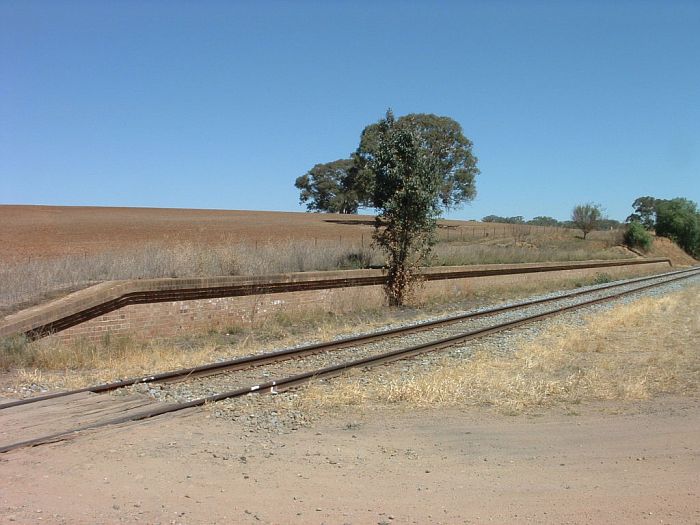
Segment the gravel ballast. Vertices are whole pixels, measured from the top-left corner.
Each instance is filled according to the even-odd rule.
[[[161,385],[139,385],[138,388],[159,400],[167,402],[185,402],[223,392],[230,391],[321,368],[443,338],[465,332],[516,320],[524,317],[546,312],[558,307],[569,306],[642,285],[631,282],[628,286],[596,292],[604,284],[580,289],[593,291],[592,295],[564,298],[554,303],[531,306],[481,318],[468,320],[433,330],[415,333],[369,344],[301,358],[238,372],[190,380],[186,382]],[[446,356],[454,358],[467,359],[476,351],[486,348],[506,353],[512,350],[512,341],[516,333],[519,338],[535,339],[554,322],[574,325],[581,324],[584,318],[636,300],[642,297],[654,297],[675,292],[687,287],[700,283],[700,275],[630,294],[612,301],[588,306],[545,320],[535,322],[470,341],[439,352],[432,352],[375,369],[372,373],[375,380],[383,374],[395,374],[397,370],[404,374],[417,374],[434,366]],[[214,416],[239,422],[254,432],[282,433],[292,431],[308,423],[309,415],[289,408],[291,400],[304,393],[303,389],[284,392],[273,396],[253,394],[238,398],[221,401],[209,406]],[[531,297],[527,300],[561,297],[567,291]],[[482,311],[494,307],[489,306],[470,311],[454,312],[454,315]],[[411,323],[395,323],[385,328],[405,327]],[[663,281],[662,277],[643,284]]]

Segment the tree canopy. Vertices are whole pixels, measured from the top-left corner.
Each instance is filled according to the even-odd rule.
[[[537,216],[527,222],[527,224],[538,226],[542,226],[555,227],[562,225],[558,220],[552,217],[546,216]]]
[[[436,220],[440,213],[439,206],[441,175],[435,159],[421,144],[421,139],[411,130],[398,125],[391,111],[387,111],[385,118],[379,121],[372,130],[376,135],[376,145],[371,156],[367,158],[367,167],[374,175],[373,202],[379,213],[376,218],[374,237],[376,244],[384,250],[387,257],[387,282],[385,290],[391,306],[402,305],[407,287],[413,278],[414,271],[428,256],[435,241]]]
[[[352,159],[340,159],[335,161],[323,164],[317,164],[305,174],[296,179],[295,185],[300,191],[300,203],[306,203],[308,211],[322,211],[334,213],[357,213],[359,205],[359,197],[354,182],[358,171]]]
[[[439,178],[439,199],[443,209],[450,209],[472,200],[476,195],[475,178],[478,174],[477,159],[472,152],[473,143],[464,135],[460,124],[448,117],[437,116],[432,114],[408,114],[394,121],[396,128],[412,133],[416,145],[434,166],[435,171]],[[379,123],[369,125],[363,130],[355,158],[360,168],[363,168],[377,156],[381,132]]]
[[[626,222],[638,222],[642,224],[646,230],[651,230],[654,228],[656,220],[656,205],[659,200],[649,196],[637,198],[632,205],[635,211],[635,212],[627,217]]]
[[[300,191],[300,202],[306,203],[308,210],[342,213],[356,213],[360,207],[380,207],[382,203],[375,198],[382,193],[375,191],[375,173],[371,167],[378,154],[384,131],[380,122],[365,127],[361,134],[359,146],[349,158],[325,164],[318,164],[303,176],[297,178],[295,185]],[[415,145],[432,164],[439,179],[438,193],[440,206],[445,209],[454,208],[472,200],[476,194],[475,178],[478,174],[477,159],[472,152],[472,142],[464,136],[461,126],[451,118],[429,114],[409,114],[394,120],[392,126],[399,130],[404,130],[411,134]],[[339,201],[345,203],[342,207],[338,206]]]
[[[572,212],[571,222],[577,227],[582,230],[584,240],[588,233],[596,228],[597,223],[602,219],[602,211],[600,205],[596,204],[588,203],[586,204],[575,206]]]
[[[648,230],[654,230],[658,236],[663,236],[671,239],[689,254],[695,257],[700,256],[700,213],[696,202],[683,198],[660,199],[649,196],[636,198],[632,205],[635,212],[626,218],[630,225],[639,224]]]
[[[656,220],[655,227],[657,235],[669,237],[688,253],[694,256],[700,256],[700,215],[696,203],[684,198],[676,198],[669,200],[656,200]]]
[[[482,218],[482,222],[489,222],[511,224],[525,224],[524,216],[503,217],[495,215],[489,215]]]

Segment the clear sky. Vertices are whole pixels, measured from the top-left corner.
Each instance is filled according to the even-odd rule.
[[[625,219],[636,196],[683,197],[700,202],[700,0],[537,1],[501,0],[452,2],[382,1],[62,1],[0,0],[0,203],[208,208],[302,211],[293,181],[317,163],[347,157],[356,148],[362,127],[379,119],[390,106],[397,116],[416,111],[454,117],[473,142],[480,169],[476,201],[449,215],[453,218],[480,218],[487,214],[568,217],[575,203],[600,202],[611,218]]]

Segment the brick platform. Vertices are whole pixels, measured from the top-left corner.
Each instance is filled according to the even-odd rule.
[[[341,313],[361,307],[380,307],[384,300],[381,284],[261,294],[184,300],[172,300],[123,306],[55,333],[51,337],[69,341],[85,338],[99,341],[108,334],[129,336],[136,339],[159,337],[169,337],[213,331],[224,331],[230,328],[263,322],[270,315],[293,316],[300,313],[319,312]],[[488,289],[511,288],[543,282],[560,283],[590,279],[601,273],[617,278],[640,276],[668,271],[670,265],[667,260],[646,260],[644,264],[600,266],[600,262],[578,262],[575,268],[565,270],[555,269],[562,265],[489,265],[474,267],[431,268],[427,271],[436,279],[424,282],[416,297],[417,302],[428,301],[438,298],[457,298]],[[0,327],[0,335],[18,332],[49,319],[114,300],[115,296],[123,297],[125,291],[133,290],[130,283],[104,283],[58,300],[8,317]],[[382,274],[376,270],[362,270],[347,272],[317,272],[305,274],[290,274],[266,279],[255,279],[259,283],[282,282],[292,283],[337,282],[339,277],[364,279]],[[242,278],[222,278],[217,280],[185,280],[173,279],[136,282],[140,287],[161,290],[182,290],[185,283],[193,286],[184,290],[199,290],[198,285],[221,285],[224,279],[230,285],[235,279],[238,284],[249,282]],[[448,276],[466,274],[475,276],[452,278]],[[497,271],[498,275],[478,275]]]

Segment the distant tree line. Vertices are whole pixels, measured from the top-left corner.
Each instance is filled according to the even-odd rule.
[[[570,228],[580,228],[574,220],[560,221],[552,217],[546,216],[537,216],[529,220],[525,220],[523,216],[503,217],[495,215],[489,215],[482,218],[482,222],[486,222],[510,224],[521,224],[525,225]],[[617,229],[622,227],[623,223],[613,219],[596,216],[594,222],[594,230],[604,230]]]
[[[672,240],[693,257],[700,258],[700,212],[697,203],[685,198],[661,199],[650,196],[636,198],[632,205],[634,212],[628,216],[624,223],[613,219],[603,217],[601,205],[589,203],[575,206],[570,221],[559,221],[549,216],[538,216],[526,221],[522,216],[503,217],[495,215],[484,216],[482,222],[574,228],[582,230],[584,240],[590,231],[625,228],[624,241],[628,246],[645,250],[650,248],[653,238],[650,232],[654,232],[658,236],[666,237]]]

